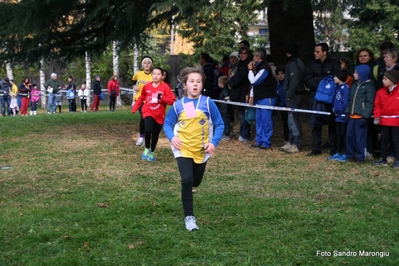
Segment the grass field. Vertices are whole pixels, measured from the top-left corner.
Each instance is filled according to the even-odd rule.
[[[138,115],[132,115],[127,105],[113,113],[103,110],[96,113],[66,113],[51,115],[42,114],[26,117],[0,117],[0,167],[12,167],[0,171],[0,265],[399,265],[399,195],[398,170],[388,168],[326,161],[327,152],[322,156],[310,158],[304,155],[310,149],[309,130],[304,123],[306,141],[303,153],[292,155],[285,154],[276,149],[272,151],[252,150],[247,145],[234,140],[222,142],[215,156],[209,161],[203,182],[194,195],[195,212],[200,230],[190,233],[185,230],[181,203],[179,174],[167,140],[162,133],[156,154],[157,162],[151,163],[140,159],[142,148],[135,145],[138,129]],[[273,141],[275,148],[281,144],[281,130],[277,124]]]

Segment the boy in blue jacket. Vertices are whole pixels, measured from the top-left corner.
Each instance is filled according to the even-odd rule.
[[[335,160],[344,159],[343,156],[345,156],[345,143],[347,126],[347,122],[345,116],[345,110],[349,100],[350,89],[346,82],[348,75],[347,71],[340,69],[334,77],[335,87],[336,92],[333,106],[332,113],[335,117],[336,129],[336,145],[337,149],[335,154],[327,158],[327,160]]]

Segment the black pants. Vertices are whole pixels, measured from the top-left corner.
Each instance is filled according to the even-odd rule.
[[[116,97],[112,96],[110,96],[109,99],[109,107],[111,111],[114,111],[115,109]]]
[[[144,120],[142,114],[142,112],[143,104],[138,108],[140,115],[140,119],[139,130],[140,136],[144,135],[145,131],[145,127]]]
[[[81,99],[81,107],[82,111],[87,111],[87,99]]]
[[[282,117],[283,133],[284,141],[288,141],[289,140],[289,136],[288,119],[288,112],[284,111],[280,111],[281,119]]]
[[[176,159],[181,178],[181,196],[183,207],[185,217],[188,216],[194,216],[193,205],[193,198],[192,187],[198,187],[201,183],[206,167],[206,163],[196,164],[192,158],[188,158],[180,157]]]
[[[144,118],[145,130],[145,147],[147,148],[151,148],[151,152],[155,151],[161,129],[162,129],[162,125],[157,123],[153,117],[147,116],[149,117]]]
[[[399,127],[381,126],[381,158],[386,159],[388,155],[388,148],[390,140],[391,139],[393,139],[393,145],[395,149],[396,152],[395,157],[396,155],[396,160],[399,160]]]

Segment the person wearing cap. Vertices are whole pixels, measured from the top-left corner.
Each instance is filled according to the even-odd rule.
[[[231,53],[229,58],[230,64],[229,68],[228,77],[230,77],[233,73],[234,75],[237,71],[237,70],[239,59],[239,55],[238,51],[235,51]]]
[[[0,96],[1,110],[2,116],[5,116],[6,115],[6,111],[5,106],[7,103],[7,113],[9,117],[11,114],[10,106],[11,98],[9,94],[10,94],[11,86],[8,77],[5,77],[4,79],[0,81]]]
[[[345,144],[346,136],[347,122],[345,116],[345,110],[349,99],[350,89],[346,82],[348,75],[346,70],[340,69],[334,77],[335,87],[335,97],[333,105],[332,114],[335,118],[336,128],[336,137],[337,149],[335,154],[327,158],[327,160],[337,160],[342,158],[345,154]]]
[[[396,157],[392,167],[399,169],[399,97],[399,88],[398,84],[399,80],[399,71],[395,70],[389,70],[384,73],[383,81],[382,79],[384,87],[377,91],[373,112],[374,114],[374,124],[379,124],[381,129],[381,156],[378,161],[373,162],[373,165],[381,165],[386,166],[387,164],[388,147],[391,138],[394,148]]]
[[[95,81],[93,83],[93,102],[90,109],[92,111],[96,111],[96,113],[99,109],[100,97],[102,91],[101,90],[101,79],[100,75],[96,75],[95,77]]]
[[[152,82],[153,81],[152,74],[153,62],[152,58],[148,56],[144,56],[141,63],[143,70],[137,71],[132,78],[133,84],[132,88],[133,86],[134,93],[132,106],[133,106],[135,101],[140,97],[142,88],[147,84]],[[144,120],[142,114],[142,105],[138,108],[140,115],[139,133],[139,137],[136,143],[137,146],[141,146],[144,145],[144,139],[145,129]]]
[[[286,107],[291,108],[299,108],[303,98],[304,90],[305,92],[304,81],[305,65],[298,56],[298,45],[292,43],[287,46],[286,52],[287,60],[287,64],[285,69],[284,84],[283,90],[285,94],[285,101]],[[290,153],[298,153],[302,146],[302,129],[300,120],[298,112],[288,112],[288,117],[287,122],[289,133],[288,140],[285,145],[280,148],[283,151]]]
[[[58,92],[60,88],[60,86],[58,82],[58,77],[56,73],[52,73],[51,75],[51,79],[50,79],[44,83],[44,86],[47,90],[48,94],[48,98],[47,113],[50,114],[52,113],[55,114],[56,108],[56,95]]]
[[[355,155],[357,152],[357,164],[363,164],[366,158],[367,149],[367,139],[368,123],[367,119],[371,117],[373,110],[374,101],[376,92],[374,82],[369,79],[370,71],[371,71],[369,66],[365,64],[362,64],[355,67],[354,80],[350,93],[350,97],[345,112],[348,121],[346,137],[346,156],[337,160],[341,162],[355,162]]]

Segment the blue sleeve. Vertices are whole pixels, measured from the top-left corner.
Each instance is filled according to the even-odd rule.
[[[209,110],[211,114],[211,118],[213,122],[214,126],[214,130],[213,137],[211,141],[212,144],[216,147],[217,147],[223,135],[224,129],[224,123],[221,115],[215,103],[210,99],[209,100]]]
[[[253,83],[251,84],[255,86],[255,85],[259,85],[260,84],[267,78],[269,73],[268,72],[267,70],[263,70],[265,71],[261,71],[261,73],[259,77],[257,77],[258,75],[255,76],[255,82]]]
[[[174,127],[178,120],[178,118],[175,109],[175,105],[172,105],[165,119],[163,128],[166,136],[169,140],[170,142],[174,136]]]

